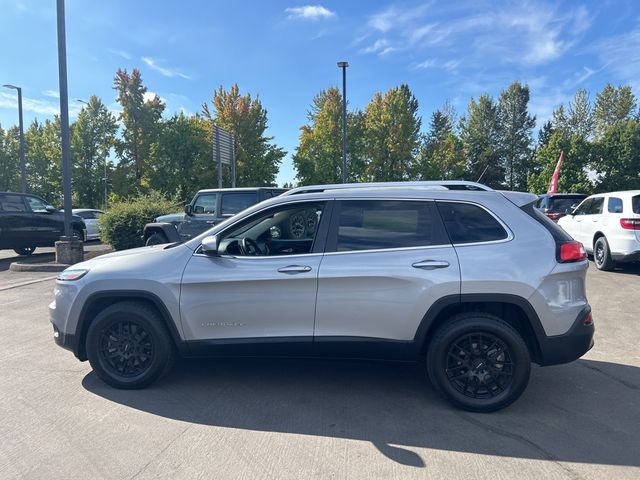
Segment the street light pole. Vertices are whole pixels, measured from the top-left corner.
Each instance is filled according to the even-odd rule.
[[[337,63],[338,67],[342,69],[343,89],[342,87],[343,98],[342,107],[343,105],[342,118],[342,158],[343,162],[342,175],[342,183],[347,183],[347,150],[346,127],[347,127],[346,106],[347,101],[346,98],[346,68],[350,65],[345,61],[341,61]]]
[[[19,127],[19,155],[20,159],[21,181],[21,192],[24,193],[26,192],[26,176],[25,153],[25,147],[23,125],[22,91],[22,88],[9,84],[5,84],[4,87],[17,90],[18,96]]]

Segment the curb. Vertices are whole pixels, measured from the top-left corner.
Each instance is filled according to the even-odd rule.
[[[48,263],[33,263],[21,262],[17,261],[10,264],[9,270],[15,272],[60,272],[71,266],[66,264]]]

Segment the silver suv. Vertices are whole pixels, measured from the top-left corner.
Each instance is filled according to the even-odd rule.
[[[175,356],[226,355],[276,355],[350,357],[426,361],[431,382],[456,406],[473,411],[494,411],[516,401],[528,383],[531,362],[546,366],[576,360],[593,346],[593,320],[585,294],[586,254],[582,247],[534,207],[536,195],[498,192],[478,184],[463,182],[420,182],[416,183],[334,185],[298,188],[249,208],[186,243],[151,246],[110,254],[73,266],[59,275],[50,309],[55,341],[83,360],[89,360],[98,377],[117,388],[142,388],[167,373]]]

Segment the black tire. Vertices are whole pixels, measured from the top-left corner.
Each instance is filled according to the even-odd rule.
[[[147,305],[133,301],[123,301],[110,306],[98,314],[91,324],[87,333],[86,348],[88,359],[96,375],[106,383],[119,389],[138,389],[146,387],[157,380],[170,370],[175,357],[174,345],[161,317],[155,309]]]
[[[164,233],[158,232],[153,232],[147,239],[145,245],[147,246],[164,244],[169,243],[169,242],[167,238]]]
[[[72,232],[72,236],[74,240],[79,240],[83,242],[85,241],[83,232],[79,229],[75,228],[73,228]]]
[[[429,377],[433,385],[453,404],[462,409],[475,412],[492,412],[508,406],[520,397],[527,385],[529,379],[531,364],[528,348],[517,331],[501,319],[492,315],[481,313],[467,313],[454,316],[442,327],[438,330],[428,346],[427,357],[427,366]]]
[[[15,248],[13,251],[19,255],[25,256],[29,256],[35,251],[36,247],[24,247],[20,248]]]
[[[608,243],[605,237],[601,235],[596,241],[594,245],[593,254],[594,263],[599,270],[608,271],[613,270],[615,266],[615,262],[612,260]]]

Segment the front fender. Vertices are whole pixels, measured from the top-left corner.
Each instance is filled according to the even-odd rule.
[[[161,222],[151,223],[145,225],[143,232],[143,240],[145,241],[154,233],[158,232],[163,233],[166,237],[169,243],[180,242],[181,240],[180,236],[175,226],[171,223]]]

